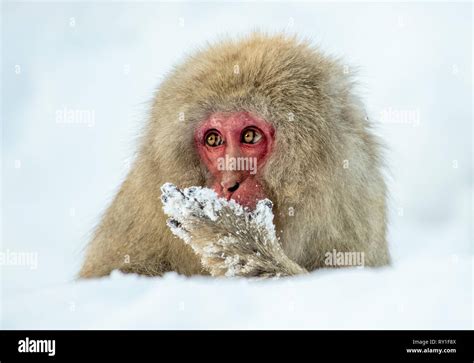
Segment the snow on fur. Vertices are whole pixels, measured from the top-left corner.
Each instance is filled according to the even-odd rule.
[[[272,202],[268,199],[260,200],[253,211],[243,207],[234,201],[219,198],[215,192],[210,189],[201,187],[189,187],[181,190],[171,183],[167,183],[162,186],[162,198],[164,212],[170,217],[167,222],[171,232],[191,246],[196,254],[200,256],[203,267],[215,276],[277,277],[303,273],[307,271],[287,258],[277,239],[273,222]]]

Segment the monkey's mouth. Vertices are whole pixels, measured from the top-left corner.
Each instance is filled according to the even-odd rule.
[[[218,182],[212,187],[219,197],[223,198],[227,200],[233,200],[239,204],[252,210],[255,208],[256,204],[259,200],[267,198],[263,188],[260,183],[253,178],[247,178],[236,183],[232,186],[227,188],[223,188],[221,184]]]
[[[240,184],[239,182],[235,182],[237,183],[233,186],[229,188],[228,189],[229,192],[232,193],[234,192],[239,188]]]

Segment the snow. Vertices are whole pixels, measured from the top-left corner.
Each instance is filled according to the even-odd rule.
[[[6,299],[3,309],[9,313],[4,316],[3,328],[25,329],[33,327],[39,329],[267,329],[423,329],[471,328],[467,318],[470,307],[470,293],[459,280],[461,276],[469,276],[471,260],[464,258],[454,259],[449,256],[421,262],[416,258],[397,264],[396,268],[387,268],[376,271],[361,269],[321,271],[312,275],[267,281],[202,277],[187,278],[170,272],[162,278],[151,278],[115,273],[108,279],[65,284],[18,294],[13,298]]]
[[[182,189],[171,183],[165,183],[161,188],[162,193],[161,198],[165,214],[169,216],[167,223],[172,233],[191,246],[194,251],[200,256],[203,267],[214,276],[220,275],[223,269],[226,277],[238,276],[240,272],[255,274],[260,268],[258,261],[265,263],[264,259],[257,259],[260,255],[260,250],[267,254],[272,253],[275,249],[281,253],[281,247],[277,239],[273,220],[274,216],[272,210],[273,204],[269,199],[259,200],[254,210],[242,206],[235,201],[221,198],[211,189],[204,187],[194,186]],[[212,221],[215,228],[224,218],[233,226],[231,233],[228,229],[224,229],[219,232],[219,238],[215,240],[205,239],[203,244],[200,239],[195,242],[192,230],[200,223]],[[251,249],[247,246],[250,242],[238,238],[244,233],[252,236],[255,243]],[[277,261],[276,256],[272,255],[272,264]],[[239,249],[239,246],[245,244],[245,248]],[[208,266],[207,262],[211,262],[212,266]]]
[[[218,212],[225,206],[229,206],[229,204],[224,198],[218,198],[217,194],[212,189],[196,186],[185,188],[182,191],[171,183],[166,183],[161,187],[163,208],[165,214],[179,221],[185,219],[194,213],[201,214],[213,221],[216,221],[218,217]]]
[[[276,243],[277,240],[275,228],[273,221],[274,216],[272,211],[273,203],[269,199],[265,199],[257,202],[256,208],[252,213],[252,222],[259,226],[266,231],[266,236],[268,236],[268,241],[265,240],[264,243],[267,242]]]
[[[209,219],[213,221],[217,220],[223,208],[227,211],[231,212],[237,216],[244,215],[246,220],[256,226],[257,229],[265,231],[265,235],[271,243],[276,242],[277,238],[273,221],[274,216],[272,210],[273,203],[268,199],[258,201],[254,210],[252,211],[242,206],[232,199],[228,201],[224,198],[219,198],[213,190],[208,188],[196,186],[189,187],[181,190],[175,185],[171,183],[166,183],[161,187],[162,193],[163,212],[169,216],[168,225],[173,233],[188,243],[190,242],[190,237],[179,225],[192,215],[201,216]],[[231,243],[234,239],[227,236],[228,242],[223,239],[224,243]]]
[[[60,2],[8,2],[2,5],[2,84],[7,92],[2,92],[1,252],[0,328],[7,329],[254,329],[300,328],[312,329],[471,329],[473,316],[472,233],[472,3],[254,3],[74,3]],[[114,273],[108,278],[89,281],[74,281],[92,229],[128,171],[136,142],[153,90],[175,63],[194,49],[225,34],[237,35],[258,27],[270,31],[285,30],[317,41],[324,50],[344,58],[349,72],[358,64],[360,89],[375,131],[387,144],[386,154],[390,195],[389,234],[393,265],[385,268],[326,269],[302,276],[261,281],[234,278],[186,277],[170,273],[159,279]],[[63,116],[70,110],[76,115],[73,123]]]

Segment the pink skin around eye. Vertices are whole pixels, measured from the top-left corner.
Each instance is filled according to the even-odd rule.
[[[215,113],[199,124],[194,133],[195,142],[200,158],[209,171],[212,177],[208,182],[208,186],[212,187],[221,198],[232,199],[245,206],[253,209],[258,200],[266,198],[263,187],[258,181],[260,172],[273,149],[275,131],[271,124],[246,112],[239,112],[235,113]],[[261,134],[261,138],[254,144],[247,144],[242,141],[242,133],[246,128],[250,128]],[[223,144],[215,147],[208,146],[205,142],[205,138],[210,130],[217,132],[223,140]]]

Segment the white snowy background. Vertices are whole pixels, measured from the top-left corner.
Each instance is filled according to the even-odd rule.
[[[38,266],[2,264],[1,269],[1,329],[92,328],[119,329],[296,328],[317,329],[472,329],[472,294],[472,5],[468,3],[225,3],[111,3],[95,2],[2,3],[2,149],[1,252],[35,252]],[[126,174],[152,93],[164,75],[189,52],[220,36],[245,34],[254,29],[295,33],[313,40],[329,53],[343,56],[351,73],[359,65],[360,90],[378,132],[388,144],[387,159],[391,197],[389,237],[394,265],[380,270],[360,269],[320,270],[306,277],[260,282],[236,279],[188,278],[171,273],[160,279],[113,273],[110,278],[76,283],[74,278],[82,259],[82,252],[92,230]],[[56,111],[65,109],[94,111],[94,123],[58,124]],[[397,119],[393,112],[411,111],[416,118]]]

